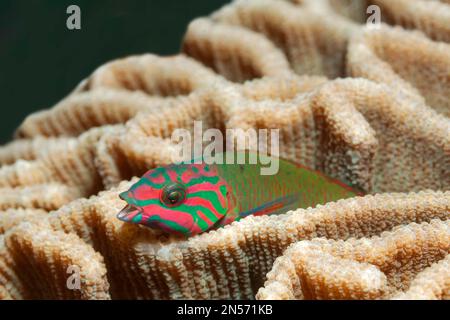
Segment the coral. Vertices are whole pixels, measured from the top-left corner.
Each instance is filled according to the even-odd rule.
[[[353,38],[350,43],[347,57],[348,61],[347,67],[349,75],[353,77],[363,77],[377,82],[389,84],[392,89],[403,94],[405,99],[411,99],[411,104],[426,104],[445,115],[450,116],[449,98],[450,94],[450,74],[449,70],[450,52],[450,45],[431,41],[421,34],[408,32],[399,28],[389,28],[385,26],[375,29],[370,29],[358,36]],[[426,67],[430,65],[434,65],[431,70]]]
[[[357,24],[365,23],[367,17],[375,12],[371,6],[375,6],[379,7],[380,17],[382,21],[392,25],[399,25],[407,29],[416,29],[421,31],[434,40],[448,42],[450,41],[450,27],[448,23],[450,16],[449,0],[443,0],[429,1],[427,0],[326,0],[286,0],[302,7],[319,12],[324,12],[337,15],[347,19]]]
[[[66,203],[77,198],[80,196],[77,192],[64,184],[52,184],[48,184],[9,188],[0,188],[0,192],[2,196],[0,199],[0,209],[15,208],[41,208],[47,210],[52,210],[57,209]]]
[[[298,74],[319,75],[325,75],[331,78],[343,76],[345,71],[345,54],[348,40],[350,35],[357,30],[357,26],[343,18],[336,16],[328,17],[326,13],[313,10],[302,10],[287,2],[266,0],[238,0],[214,13],[210,18],[221,23],[233,25],[252,30],[265,36],[284,52],[293,70]]]
[[[42,220],[46,220],[48,212],[42,209],[14,209],[10,208],[2,212],[0,216],[0,234],[4,234],[8,230],[19,224],[24,221],[32,222],[36,222]]]
[[[229,25],[214,23],[209,19],[204,18],[200,18],[195,20],[190,24],[183,42],[183,51],[190,56],[215,70],[231,81],[240,82],[255,78],[260,78],[266,76],[280,76],[292,73],[288,61],[284,55],[274,44],[264,37],[254,32]],[[260,54],[264,51],[264,55]]]
[[[67,143],[48,148],[40,157],[28,162],[22,161],[0,168],[0,185],[4,187],[29,186],[46,183],[64,183],[76,189],[81,196],[88,196],[100,191],[105,186],[110,187],[125,179],[141,174],[151,167],[169,163],[175,160],[178,149],[169,139],[174,128],[192,128],[192,120],[203,120],[203,128],[280,128],[281,155],[349,182],[367,191],[409,191],[429,188],[445,190],[450,185],[448,159],[449,134],[450,130],[449,122],[436,114],[425,105],[411,106],[390,92],[388,87],[363,80],[347,79],[325,83],[319,78],[293,77],[257,80],[238,86],[219,81],[217,85],[183,97],[179,97],[168,106],[156,113],[152,111],[142,112],[123,126],[93,128]],[[285,88],[276,92],[266,92],[266,87]],[[392,166],[386,166],[386,162],[392,162]]]
[[[429,281],[441,277],[435,284],[435,291],[444,299],[448,299],[449,284],[447,270],[437,276],[435,272],[448,265],[446,256],[450,256],[450,221],[433,220],[428,223],[416,224],[414,223],[396,228],[391,232],[386,232],[378,236],[368,239],[349,239],[345,241],[340,240],[316,239],[298,242],[287,249],[282,256],[275,261],[273,268],[267,275],[268,280],[255,297],[259,299],[373,299],[386,298],[410,288],[403,296],[408,297],[422,291],[422,298],[436,298],[436,293],[431,292],[427,295],[423,278]],[[427,267],[439,260],[443,261],[423,271]],[[427,277],[427,273],[433,273],[433,277]]]
[[[16,140],[7,144],[0,149],[0,161],[3,165],[6,164],[13,164],[17,159],[28,160],[33,160],[39,157],[41,153],[45,153],[47,149],[51,148],[53,149],[57,145],[61,146],[70,142],[72,139],[64,137],[51,139],[52,138],[37,137],[33,139],[26,139]]]
[[[448,31],[444,21],[450,5],[443,2],[432,5],[443,9],[433,15],[429,9],[414,12],[408,19],[396,14],[399,8],[408,6],[405,1],[298,0],[294,1],[254,0],[237,0],[206,17],[196,19],[189,24],[179,54],[168,57],[147,54],[115,60],[102,65],[52,108],[29,115],[16,131],[15,140],[0,149],[0,299],[67,298],[87,299],[132,298],[172,299],[183,298],[254,298],[258,291],[258,298],[347,298],[448,299],[448,254],[450,199],[450,45],[435,40],[448,40]],[[364,190],[368,195],[270,217],[249,217],[222,229],[187,239],[168,236],[158,231],[124,223],[115,218],[124,203],[117,195],[148,169],[178,160],[180,148],[171,138],[175,129],[182,128],[192,131],[196,120],[201,120],[203,129],[280,129],[280,156],[324,172]],[[380,4],[384,21],[393,25],[364,26],[367,4]],[[69,290],[67,268],[74,265],[81,269],[81,290]],[[423,6],[423,0],[414,0],[408,10]],[[411,258],[411,265],[403,264],[405,255]],[[394,24],[424,31],[406,30]],[[338,272],[330,266],[343,266]]]
[[[213,81],[218,77],[211,71],[203,67],[192,59],[188,59],[182,55],[171,57],[160,57],[149,54],[138,56],[133,56],[108,63],[100,67],[72,93],[66,98],[49,110],[41,111],[27,117],[16,133],[17,137],[26,138],[40,136],[76,136],[90,128],[109,124],[122,123],[136,115],[140,111],[158,105],[160,109],[171,100],[162,98],[166,97],[187,94]]]
[[[106,271],[102,257],[75,235],[71,235],[60,232],[53,232],[45,224],[24,222],[20,224],[4,235],[4,247],[0,247],[0,276],[2,280],[0,293],[6,289],[10,297],[17,299],[109,299],[108,289],[109,285],[106,279]],[[74,273],[79,276],[79,289],[70,287],[70,275]]]
[[[392,298],[405,300],[408,299],[412,300],[425,299],[450,299],[450,254],[445,258],[422,271],[416,277],[411,283],[408,290],[406,292],[402,292]]]
[[[48,215],[49,232],[65,232],[72,235],[76,234],[103,256],[108,272],[108,280],[111,286],[110,293],[113,298],[145,298],[149,299],[188,298],[252,298],[263,282],[275,259],[293,242],[320,237],[332,239],[341,239],[369,237],[403,224],[428,222],[434,219],[449,219],[450,193],[426,191],[414,194],[386,194],[342,200],[312,209],[302,209],[280,216],[250,217],[219,230],[210,232],[187,240],[166,235],[151,229],[121,223],[115,216],[124,204],[116,195],[129,187],[133,181],[122,183],[118,188],[103,192],[99,196],[77,200]]]
[[[409,29],[417,29],[422,31],[434,40],[441,41],[450,42],[450,26],[448,22],[450,18],[450,9],[448,0],[431,1],[421,0],[410,1],[406,0],[370,0],[369,3],[379,6],[381,10],[383,19],[390,24],[397,24]]]

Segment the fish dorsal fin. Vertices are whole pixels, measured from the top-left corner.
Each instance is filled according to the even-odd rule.
[[[284,213],[292,209],[296,209],[296,208],[298,202],[299,194],[293,194],[284,196],[268,202],[262,205],[241,213],[238,215],[242,218],[252,215],[256,216],[265,215],[279,214]]]

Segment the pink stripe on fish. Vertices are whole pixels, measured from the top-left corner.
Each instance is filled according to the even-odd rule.
[[[208,199],[204,199],[200,197],[193,197],[185,200],[185,205],[190,206],[201,206],[206,208],[214,214],[217,218],[221,218],[223,215],[218,212],[216,210]]]
[[[160,191],[153,188],[153,187],[146,185],[140,185],[140,186],[133,190],[133,196],[136,200],[141,201],[149,200],[154,199],[159,199],[159,195]]]
[[[198,209],[197,213],[201,219],[205,221],[208,225],[210,225],[214,224],[213,221],[211,221],[204,213],[199,210]]]
[[[158,184],[162,184],[166,182],[166,178],[161,174],[155,175],[157,176],[152,176],[153,172],[153,170],[151,170],[144,174],[145,177],[153,183]]]
[[[167,167],[166,170],[166,174],[168,175],[171,182],[178,182],[178,178],[179,174],[174,169],[170,167]]]
[[[195,223],[193,217],[189,213],[182,211],[168,209],[160,206],[160,205],[151,204],[143,207],[143,220],[144,222],[151,217],[151,215],[159,215],[162,219],[175,222],[184,227],[190,229]]]
[[[226,203],[226,199],[225,198],[220,191],[220,187],[224,185],[226,186],[225,182],[219,181],[218,184],[213,184],[209,182],[205,182],[194,185],[188,188],[188,195],[191,194],[198,192],[205,191],[214,191],[218,196],[221,206],[224,207]]]

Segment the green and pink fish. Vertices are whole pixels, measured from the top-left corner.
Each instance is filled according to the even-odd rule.
[[[222,227],[250,215],[254,216],[285,213],[291,209],[313,207],[330,201],[357,196],[361,193],[336,180],[330,178],[318,172],[282,159],[265,156],[265,160],[256,164],[224,164],[189,163],[174,164],[156,168],[148,171],[127,191],[120,194],[120,198],[126,201],[127,205],[117,216],[120,220],[159,229],[169,233],[191,236]],[[261,164],[277,160],[279,165],[277,174],[272,175],[261,175]]]

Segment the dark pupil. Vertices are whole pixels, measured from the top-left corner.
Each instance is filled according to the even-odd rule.
[[[180,195],[179,191],[174,191],[170,192],[168,196],[168,201],[169,199],[170,203],[174,204],[175,203],[179,200],[180,196]]]
[[[183,201],[185,197],[185,191],[184,187],[180,185],[174,184],[175,185],[170,185],[165,187],[163,191],[161,201],[170,207],[180,205]]]

